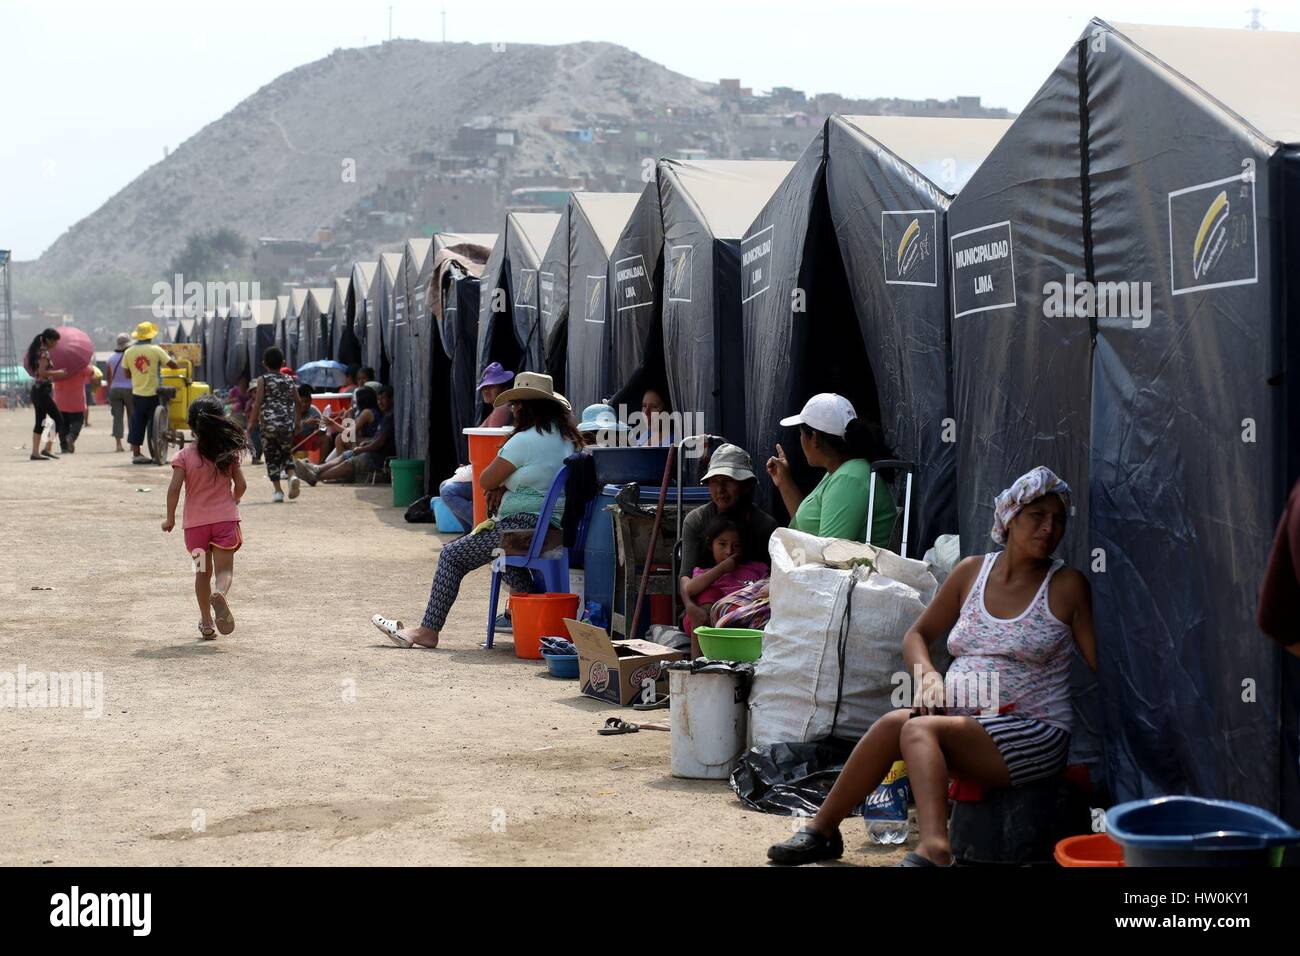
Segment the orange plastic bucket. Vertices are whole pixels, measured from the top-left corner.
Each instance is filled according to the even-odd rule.
[[[473,514],[475,526],[485,520],[487,516],[485,498],[479,479],[482,472],[496,457],[499,450],[514,430],[510,427],[499,428],[467,428],[462,431],[468,438],[469,457],[472,471]]]
[[[1074,836],[1063,839],[1056,844],[1053,856],[1061,867],[1123,867],[1123,848],[1105,833],[1097,833]]]
[[[545,636],[568,637],[568,632],[563,622],[565,618],[577,618],[579,596],[575,594],[559,593],[544,594],[514,595],[510,596],[510,609],[516,656],[525,659],[541,659],[541,638]]]

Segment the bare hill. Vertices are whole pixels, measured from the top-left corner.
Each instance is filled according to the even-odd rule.
[[[661,113],[666,107],[713,111],[718,105],[715,87],[672,72],[615,44],[587,43],[558,46],[445,44],[398,40],[366,48],[343,50],[284,74],[208,125],[61,236],[34,265],[34,273],[53,279],[117,273],[134,276],[160,275],[190,233],[229,225],[250,241],[260,236],[303,238],[331,224],[419,151],[440,152],[463,124],[483,115],[521,130],[520,157],[544,157],[563,165],[572,148],[547,117],[567,118],[576,124],[596,115],[607,119]],[[344,162],[355,160],[355,182],[345,181]]]

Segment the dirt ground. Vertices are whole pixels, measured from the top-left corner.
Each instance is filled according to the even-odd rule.
[[[170,536],[160,530],[170,469],[135,465],[112,449],[107,409],[97,407],[74,455],[41,463],[27,461],[31,411],[0,410],[0,498],[6,542],[0,553],[0,673],[102,672],[103,712],[96,720],[71,707],[1,709],[0,863],[12,865],[151,864],[755,865],[765,863],[764,848],[791,833],[792,819],[746,811],[724,783],[675,779],[669,773],[670,734],[651,732],[608,738],[595,734],[607,715],[634,713],[579,696],[576,681],[553,680],[542,663],[516,659],[508,634],[490,651],[482,649],[489,577],[485,568],[467,579],[437,651],[402,650],[389,645],[368,622],[375,611],[418,622],[442,541],[429,525],[406,525],[388,487],[305,487],[298,500],[273,506],[264,470],[250,467],[231,602],[238,629],[213,643],[198,642],[191,565],[178,527]],[[891,865],[903,852],[869,847],[860,820],[845,825],[848,862]]]

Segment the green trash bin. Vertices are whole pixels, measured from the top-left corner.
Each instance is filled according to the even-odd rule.
[[[423,475],[424,461],[420,459],[398,459],[391,460],[390,467],[392,479],[392,499],[394,507],[405,508],[423,495]]]

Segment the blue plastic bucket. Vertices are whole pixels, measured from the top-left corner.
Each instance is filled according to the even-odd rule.
[[[1181,867],[1254,866],[1279,865],[1283,847],[1300,843],[1300,832],[1272,814],[1259,808],[1238,802],[1187,796],[1171,796],[1127,802],[1112,808],[1106,814],[1107,833],[1124,848],[1124,866],[1177,866]]]

